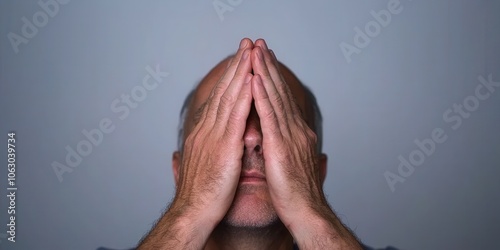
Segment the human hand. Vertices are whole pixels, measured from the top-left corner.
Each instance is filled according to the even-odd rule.
[[[226,214],[234,198],[240,176],[244,144],[243,139],[246,121],[250,111],[252,100],[250,81],[252,77],[250,55],[253,44],[250,39],[243,39],[240,44],[240,48],[229,64],[221,78],[212,90],[205,104],[202,105],[195,116],[199,117],[185,141],[178,169],[173,171],[176,177],[176,195],[166,215],[166,225],[179,225],[178,231],[187,231],[188,235],[176,232],[172,233],[174,240],[185,237],[187,240],[179,240],[179,249],[188,247],[182,243],[188,240],[193,248],[201,247],[217,224],[221,221]]]
[[[329,206],[322,189],[322,185],[325,169],[320,169],[319,162],[320,152],[317,152],[317,136],[305,121],[301,111],[289,87],[279,70],[278,62],[273,52],[268,49],[266,43],[262,40],[257,40],[252,51],[252,65],[254,73],[252,80],[252,93],[260,120],[263,137],[263,152],[265,164],[265,173],[271,199],[278,216],[294,237],[301,249],[347,247],[351,249],[359,247],[356,240],[337,218]],[[351,241],[345,245],[342,240]]]
[[[317,138],[315,133],[306,123],[289,87],[280,72],[277,60],[272,51],[268,50],[267,46],[263,40],[258,40],[252,52],[252,63],[255,76],[252,81],[252,93],[255,100],[255,106],[260,119],[263,136],[263,151],[265,162],[265,174],[273,204],[280,218],[286,225],[290,223],[300,215],[302,208],[326,202],[322,190],[322,181],[321,181],[316,149]]]

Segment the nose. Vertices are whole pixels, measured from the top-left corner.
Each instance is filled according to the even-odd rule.
[[[262,133],[260,125],[260,120],[254,105],[252,102],[252,107],[247,120],[245,132],[243,137],[244,141],[244,153],[248,156],[252,154],[262,154]]]

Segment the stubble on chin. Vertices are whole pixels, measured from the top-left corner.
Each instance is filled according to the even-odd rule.
[[[267,184],[260,184],[256,185],[252,184],[239,184],[232,204],[222,222],[223,225],[234,227],[242,227],[253,228],[266,227],[276,223],[279,219],[272,204],[268,189]],[[254,155],[253,157],[248,157],[244,156],[242,160],[242,171],[257,171],[264,174],[265,173],[263,157]]]

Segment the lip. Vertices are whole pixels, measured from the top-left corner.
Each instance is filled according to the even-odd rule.
[[[243,172],[240,177],[239,183],[254,183],[265,182],[266,180],[264,175],[260,173],[256,172]]]

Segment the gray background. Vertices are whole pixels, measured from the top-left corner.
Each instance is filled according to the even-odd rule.
[[[0,1],[1,83],[0,87],[1,137],[5,142],[0,142],[1,182],[0,224],[7,224],[6,182],[6,133],[13,130],[17,132],[17,241],[14,245],[1,237],[0,249],[93,249],[99,246],[121,248],[132,247],[148,231],[173,196],[174,185],[171,170],[171,152],[175,151],[178,114],[184,96],[218,61],[235,51],[241,37],[265,38],[280,60],[289,66],[316,93],[324,115],[324,150],[329,156],[329,171],[325,186],[329,201],[342,219],[366,244],[378,247],[392,245],[405,249],[491,249],[496,247],[500,224],[499,180],[500,168],[500,89],[493,93],[455,130],[443,118],[444,112],[474,93],[479,74],[500,81],[500,1],[417,1],[401,0],[402,12],[392,16],[391,22],[358,54],[348,63],[338,46],[343,42],[353,44],[354,27],[363,28],[374,19],[369,12],[386,9],[388,1],[243,1],[219,18],[211,0],[203,1],[74,1],[60,6],[59,12],[15,53],[6,35],[11,32],[21,35],[23,16],[31,20],[34,14],[42,10],[36,1]],[[51,166],[54,160],[64,164],[67,145],[74,148],[84,137],[80,131],[97,128],[101,118],[110,118],[116,127],[76,168],[59,182]],[[442,128],[448,137],[404,182],[396,184],[392,193],[384,177],[385,171],[397,172],[399,154],[406,158],[417,147],[413,140],[429,138],[434,128]],[[149,64],[171,74],[122,120],[110,108],[110,104],[142,81]],[[6,227],[1,227],[0,237],[5,236]]]

